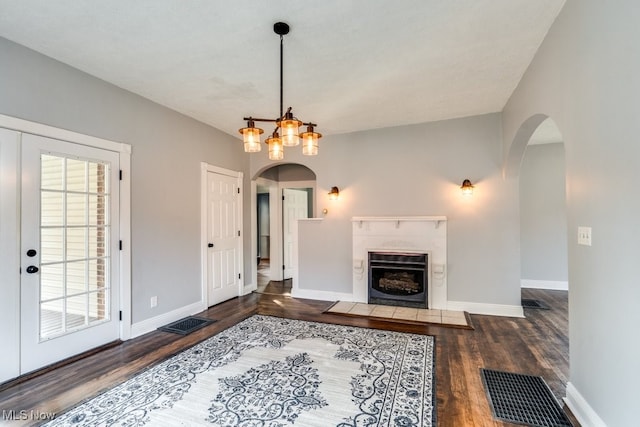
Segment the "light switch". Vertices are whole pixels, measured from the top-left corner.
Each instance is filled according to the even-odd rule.
[[[581,226],[579,227],[578,228],[578,244],[581,245],[591,246],[592,244],[592,239],[591,237],[592,231],[591,227],[587,227]]]

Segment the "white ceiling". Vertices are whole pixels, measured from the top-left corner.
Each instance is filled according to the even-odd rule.
[[[272,30],[274,22],[285,21],[292,27],[284,41],[284,102],[300,120],[318,122],[318,132],[331,134],[432,121],[502,111],[565,0],[219,0],[0,0],[0,35],[123,88],[237,136],[245,116],[276,118],[279,113],[279,38]]]

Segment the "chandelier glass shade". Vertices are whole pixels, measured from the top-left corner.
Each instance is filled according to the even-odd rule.
[[[284,157],[284,153],[282,140],[276,130],[271,136],[265,141],[269,148],[269,160],[282,160]]]
[[[299,133],[299,128],[302,124],[302,122],[292,117],[277,122],[277,124],[280,128],[282,133],[283,146],[291,147],[296,146],[300,144]],[[291,115],[293,114],[288,113],[284,116]]]
[[[265,141],[269,148],[269,160],[282,160],[284,156],[284,147],[291,147],[300,145],[302,138],[302,155],[318,155],[318,141],[323,135],[314,131],[315,123],[306,123],[294,117],[290,106],[283,114],[283,36],[289,33],[289,25],[278,21],[274,26],[274,32],[280,36],[280,114],[277,119],[269,119],[249,117],[244,118],[247,122],[247,127],[238,129],[243,138],[244,146],[244,151],[249,153],[261,151],[260,136],[265,131],[255,126],[255,122],[271,122],[275,124],[275,130]],[[300,134],[298,129],[303,125],[307,126],[307,131]]]
[[[314,127],[311,125],[307,127],[307,131],[299,135],[302,140],[302,149],[303,155],[318,155],[318,141],[322,136],[320,133],[314,132]]]
[[[261,151],[260,136],[263,132],[263,130],[255,127],[254,123],[250,120],[245,128],[240,129],[240,133],[243,135],[244,149],[245,152],[257,152]]]

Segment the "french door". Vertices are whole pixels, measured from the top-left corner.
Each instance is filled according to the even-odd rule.
[[[23,133],[22,140],[21,266],[21,374],[23,374],[118,339],[120,334],[119,319],[120,300],[119,267],[119,156],[116,152]]]

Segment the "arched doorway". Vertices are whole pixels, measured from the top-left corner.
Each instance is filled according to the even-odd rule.
[[[565,335],[559,334],[548,336],[541,329],[540,334],[549,340],[550,353],[546,357],[558,357],[561,361],[553,368],[561,371],[562,384],[554,387],[566,387],[569,376],[569,315],[568,244],[571,238],[568,227],[565,146],[564,138],[557,124],[546,115],[538,114],[527,119],[517,131],[504,165],[504,176],[508,179],[516,179],[519,187],[520,218],[521,294],[524,302],[548,302],[552,310],[524,309],[525,316],[552,322],[556,328],[567,331]]]
[[[270,281],[284,281],[292,278],[292,231],[294,222],[299,218],[315,217],[316,174],[303,164],[285,163],[267,167],[260,171],[253,177],[252,188],[255,192],[252,196],[252,210],[255,214],[255,221],[252,221],[252,251],[255,255],[257,262],[253,267],[254,271],[253,278],[256,285]]]
[[[556,124],[550,117],[539,124],[530,137],[523,155],[519,173],[521,274],[523,288],[551,289],[556,290],[568,290],[567,227],[565,169],[565,152],[563,138]]]

